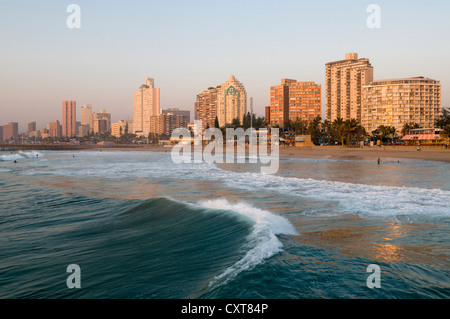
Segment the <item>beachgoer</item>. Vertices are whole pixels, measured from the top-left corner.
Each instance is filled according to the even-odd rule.
[[[17,163],[17,160],[14,160],[14,163]]]
[[[381,159],[379,157],[377,160],[378,165],[379,164],[381,163]]]

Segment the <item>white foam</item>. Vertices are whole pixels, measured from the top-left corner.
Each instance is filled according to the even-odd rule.
[[[44,157],[43,153],[38,152],[34,151],[26,152],[19,151],[18,153],[23,157],[28,158],[40,158]]]
[[[252,233],[249,235],[247,243],[249,249],[246,253],[243,258],[214,278],[209,284],[210,288],[222,285],[234,278],[243,271],[251,269],[282,250],[283,245],[276,235],[298,235],[295,229],[289,221],[283,217],[272,213],[268,211],[256,208],[246,203],[240,203],[232,204],[222,198],[215,200],[207,200],[199,203],[200,207],[231,211],[239,214],[251,220],[254,224]]]
[[[0,157],[0,161],[11,161],[23,159],[23,157],[19,154],[13,154],[9,155],[1,155]]]

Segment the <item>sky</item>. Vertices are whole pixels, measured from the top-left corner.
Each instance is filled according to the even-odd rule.
[[[347,52],[357,52],[360,58],[368,58],[374,68],[374,80],[417,76],[425,76],[442,82],[442,107],[450,107],[450,0],[379,0],[268,1],[264,0],[184,1],[45,0],[0,0],[0,125],[19,121],[19,132],[26,131],[28,122],[36,121],[38,128],[45,127],[46,123],[62,118],[62,100],[75,100],[77,104],[77,118],[80,119],[80,105],[92,104],[95,112],[103,109],[112,114],[112,121],[133,119],[133,94],[144,82],[146,77],[154,78],[156,87],[160,88],[161,109],[172,107],[191,110],[192,121],[196,95],[209,87],[223,84],[232,74],[245,85],[248,97],[253,97],[255,114],[263,116],[265,106],[270,105],[270,87],[280,84],[282,77],[321,84],[324,97],[325,63],[342,60]],[[72,13],[65,12],[70,3],[80,6],[80,28],[67,28],[67,19]],[[367,21],[373,13],[366,10],[371,3],[380,7],[380,28],[368,28]],[[322,98],[322,115],[324,112],[324,98]]]

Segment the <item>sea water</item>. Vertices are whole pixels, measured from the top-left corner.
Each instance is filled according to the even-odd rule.
[[[380,165],[370,159],[356,160],[339,160],[325,158],[281,157],[279,173],[265,176],[251,165],[242,164],[172,163],[169,152],[87,151],[81,152],[42,152],[0,153],[0,298],[357,298],[449,298],[450,208],[450,167],[449,163],[415,160],[384,159]],[[68,289],[66,267],[73,264],[80,266],[81,289]],[[368,266],[374,264],[380,267],[380,288],[368,288]]]

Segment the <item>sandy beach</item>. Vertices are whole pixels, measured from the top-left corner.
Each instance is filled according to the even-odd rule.
[[[419,152],[416,147],[398,147],[394,146],[378,147],[352,148],[347,148],[339,146],[329,146],[307,147],[300,148],[292,147],[286,147],[280,146],[280,156],[326,157],[347,160],[372,160],[376,161],[379,157],[382,160],[398,160],[411,159],[426,160],[450,162],[450,149],[423,146]]]
[[[376,161],[379,157],[381,161],[390,160],[399,160],[412,159],[450,162],[450,148],[446,149],[442,147],[424,146],[418,152],[417,147],[399,146],[393,146],[354,148],[350,148],[338,146],[297,147],[287,146],[280,146],[279,151],[280,156],[291,156],[314,157],[318,158],[323,157],[346,160],[372,160]],[[138,149],[142,151],[167,152],[171,151],[171,147],[153,146]],[[125,149],[118,148],[120,151]],[[133,151],[138,150],[133,148]]]

